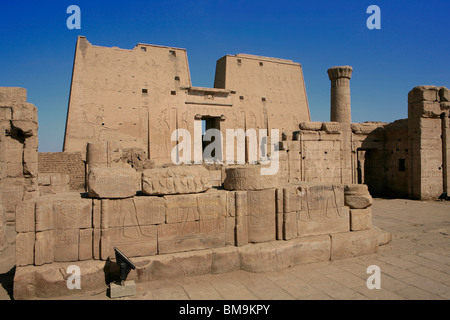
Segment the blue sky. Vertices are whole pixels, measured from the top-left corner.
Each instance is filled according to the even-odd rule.
[[[39,152],[62,151],[65,124],[76,40],[78,35],[84,35],[94,45],[111,46],[132,49],[138,42],[186,48],[193,86],[213,87],[216,60],[227,54],[245,53],[289,59],[302,64],[312,121],[329,121],[330,82],[327,76],[327,68],[338,65],[351,65],[354,69],[351,84],[353,122],[374,121],[388,122],[407,117],[407,94],[416,85],[433,85],[450,87],[450,0],[383,1],[379,0],[267,1],[204,0],[190,1],[86,1],[82,0],[28,1],[1,1],[0,8],[0,86],[15,86],[27,88],[29,101],[38,107],[39,123]],[[67,7],[74,4],[81,8],[81,30],[69,30],[65,25],[70,15],[66,13]],[[365,24],[370,15],[365,12],[371,4],[381,8],[381,30],[369,30]]]

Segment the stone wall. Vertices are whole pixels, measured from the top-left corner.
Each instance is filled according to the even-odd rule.
[[[450,94],[448,89],[444,87],[426,86],[418,86],[409,92],[408,97],[408,124],[409,150],[410,156],[408,160],[408,166],[411,168],[408,179],[409,183],[409,197],[419,199],[436,199],[443,193],[448,193],[449,172],[450,166],[448,158],[449,150],[448,128],[450,103]]]
[[[379,244],[378,234],[372,230],[370,206],[372,199],[364,186],[347,186],[336,184],[301,182],[278,186],[277,179],[257,175],[258,166],[244,166],[224,170],[233,172],[224,184],[225,189],[212,188],[207,191],[189,194],[147,195],[139,191],[139,183],[131,183],[117,191],[116,186],[127,174],[130,178],[136,174],[135,169],[111,167],[94,168],[101,191],[94,198],[78,193],[45,195],[35,199],[21,202],[17,209],[17,217],[15,298],[24,298],[36,295],[43,296],[50,293],[41,288],[50,288],[53,281],[61,282],[56,271],[50,279],[44,275],[55,268],[59,270],[64,263],[81,263],[87,261],[109,261],[114,258],[114,247],[118,248],[134,261],[147,261],[139,264],[141,270],[129,276],[135,280],[145,281],[167,272],[161,267],[167,264],[172,276],[186,276],[186,258],[198,260],[213,249],[215,254],[206,270],[197,270],[198,274],[206,272],[226,272],[239,269],[255,272],[271,270],[308,262],[335,259],[376,252]],[[179,185],[189,185],[189,171],[207,170],[201,166],[185,166]],[[62,282],[56,290],[59,294],[71,294]],[[174,172],[162,179],[175,181],[180,173]],[[31,285],[40,278],[41,273],[46,286]],[[247,177],[255,183],[242,183],[242,177]],[[181,188],[179,192],[192,192],[190,188]],[[267,260],[275,263],[267,265]],[[191,182],[195,184],[195,176]]]
[[[77,190],[81,191],[85,190],[85,178],[86,180],[85,162],[81,152],[51,152],[47,153],[38,153],[38,161],[39,165],[38,167],[39,173],[56,173],[67,174],[70,178],[70,187],[73,191]]]
[[[35,106],[27,102],[27,94],[25,89],[21,88],[12,88],[2,87],[0,90],[0,172],[1,180],[0,191],[5,212],[5,218],[7,222],[13,223],[15,219],[15,205],[24,200],[35,198],[39,195],[37,179],[38,171],[38,163],[37,154],[38,142],[37,131],[38,127],[37,118],[37,110]]]

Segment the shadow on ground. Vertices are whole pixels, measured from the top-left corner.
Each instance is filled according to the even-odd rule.
[[[16,267],[14,265],[8,272],[0,274],[0,284],[6,291],[11,300],[13,300],[13,284],[15,272]]]

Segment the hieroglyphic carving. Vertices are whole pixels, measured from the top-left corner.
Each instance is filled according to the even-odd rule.
[[[334,185],[303,185],[299,187],[302,195],[302,206],[298,216],[298,232],[299,236],[305,236],[349,231],[349,214],[348,207],[345,207],[343,199],[344,191],[342,186]]]

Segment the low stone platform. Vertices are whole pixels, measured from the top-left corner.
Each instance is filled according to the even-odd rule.
[[[334,260],[378,252],[379,245],[389,241],[389,233],[377,229],[361,231],[336,233],[328,235],[311,236],[284,241],[272,241],[263,243],[249,244],[239,247],[235,246],[145,257],[138,257],[131,259],[137,268],[131,271],[127,279],[140,283],[150,281],[211,274],[218,274],[241,270],[249,272],[267,272],[281,270],[297,265],[315,262]],[[14,299],[47,298],[82,294],[86,292],[99,291],[106,288],[117,269],[111,261],[90,261],[62,262],[36,266],[16,267],[14,283]],[[81,290],[68,290],[67,283],[68,275],[65,270],[71,265],[76,265],[80,268]]]

